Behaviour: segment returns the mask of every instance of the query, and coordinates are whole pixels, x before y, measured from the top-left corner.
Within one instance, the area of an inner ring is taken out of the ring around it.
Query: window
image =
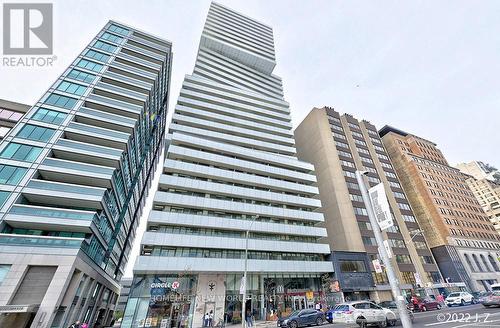
[[[401,209],[406,210],[411,210],[410,206],[407,204],[402,203],[398,203],[398,207]]]
[[[98,40],[94,45],[94,47],[108,52],[113,52],[115,51],[117,47],[111,44]]]
[[[350,194],[350,198],[352,201],[363,202],[363,199],[361,195],[354,194]]]
[[[367,272],[365,263],[364,261],[346,260],[340,260],[340,267],[342,272]]]
[[[92,50],[88,50],[86,54],[84,55],[87,57],[92,58],[98,61],[103,62],[107,62],[110,57],[109,55],[99,52]]]
[[[67,115],[67,114],[60,112],[43,108],[39,108],[36,112],[31,118],[31,119],[48,123],[57,124],[59,124],[63,122]]]
[[[377,245],[376,241],[377,240],[373,237],[362,236],[363,243],[366,245],[372,246],[376,246]]]
[[[18,121],[23,115],[22,113],[17,112],[6,109],[0,108],[0,119],[2,119],[14,121]]]
[[[402,255],[396,255],[396,261],[397,263],[406,264],[411,264],[411,260],[409,256],[409,255],[404,254]]]
[[[355,164],[354,163],[349,161],[341,160],[340,162],[343,166],[355,168]]]
[[[343,135],[335,132],[334,131],[333,136],[343,140],[346,140],[346,137]]]
[[[82,85],[69,82],[65,81],[63,81],[58,85],[57,90],[70,93],[81,96],[86,92],[87,87]]]
[[[352,156],[349,152],[343,151],[338,150],[338,154],[345,157],[352,158]]]
[[[41,152],[42,148],[36,147],[20,144],[15,143],[11,143],[0,153],[0,157],[10,159],[18,160],[23,161],[32,162],[38,157]]]
[[[405,195],[403,193],[399,192],[393,192],[394,196],[394,197],[402,199],[406,199]]]
[[[11,265],[0,264],[0,286],[1,284],[5,278],[10,269]]]
[[[356,178],[356,176],[355,172],[343,170],[343,175],[347,177]]]
[[[404,241],[399,239],[388,239],[388,242],[391,247],[398,248],[406,248]]]
[[[117,43],[119,43],[124,39],[120,37],[109,33],[108,32],[104,32],[102,36],[102,39]]]
[[[28,170],[24,168],[0,164],[0,184],[15,185],[19,183],[27,171]],[[1,204],[1,199],[0,202]]]
[[[494,271],[498,272],[500,271],[498,266],[494,258],[490,255],[488,255],[488,258],[494,270]]]
[[[401,273],[403,279],[403,283],[406,284],[416,284],[416,282],[415,277],[413,272],[401,272]]]
[[[72,98],[56,94],[51,94],[44,103],[58,107],[69,109],[73,108],[77,101],[77,100]]]
[[[87,73],[74,69],[68,73],[67,77],[73,79],[88,83],[90,83],[94,81],[95,75]]]
[[[118,34],[124,35],[128,35],[129,30],[118,26],[114,24],[112,24],[109,28],[109,30]]]
[[[29,124],[25,124],[16,136],[20,138],[32,140],[37,141],[48,142],[54,133],[54,130],[52,129],[42,127]]]
[[[92,71],[96,72],[100,72],[104,65],[89,61],[85,59],[81,59],[77,64],[76,66],[91,70]]]
[[[3,205],[7,199],[10,195],[10,193],[6,191],[0,191],[0,207],[3,206]]]
[[[367,210],[364,208],[354,207],[354,211],[356,215],[362,215],[367,216],[368,214],[367,215]]]
[[[418,249],[426,249],[426,245],[425,242],[419,241],[415,241],[413,242],[415,247]]]
[[[410,215],[402,215],[403,220],[407,222],[416,222],[416,220],[414,216]]]
[[[420,256],[421,262],[424,264],[434,264],[434,260],[433,260],[432,256]]]
[[[358,226],[360,230],[372,230],[372,227],[370,223],[369,222],[359,221],[358,222]]]

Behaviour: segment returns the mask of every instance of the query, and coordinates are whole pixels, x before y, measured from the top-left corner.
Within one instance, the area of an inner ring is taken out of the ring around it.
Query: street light
[[[401,291],[399,283],[389,258],[388,253],[384,245],[384,240],[375,214],[372,205],[365,183],[362,176],[363,175],[369,173],[366,171],[358,171],[356,173],[356,177],[362,196],[374,234],[378,246],[378,250],[386,269],[387,274],[397,308],[400,314],[400,317],[403,328],[411,328],[412,326]]]
[[[246,306],[246,296],[247,270],[248,248],[248,243],[249,233],[255,220],[259,218],[259,215],[256,215],[251,221],[249,226],[247,230],[246,231],[245,250],[244,269],[244,274],[242,280],[243,290],[242,311],[242,328],[245,328]]]

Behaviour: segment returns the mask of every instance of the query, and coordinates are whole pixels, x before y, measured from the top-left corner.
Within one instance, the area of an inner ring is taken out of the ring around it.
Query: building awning
[[[26,305],[8,305],[0,306],[0,313],[26,313],[37,312],[39,307],[39,304],[30,304]]]

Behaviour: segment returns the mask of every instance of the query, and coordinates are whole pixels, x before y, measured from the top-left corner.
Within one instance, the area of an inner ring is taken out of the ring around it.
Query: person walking
[[[208,326],[210,327],[214,326],[213,325],[214,314],[212,310],[211,310],[209,314],[209,321]]]
[[[204,317],[203,323],[203,327],[208,327],[209,323],[209,316],[208,312],[207,312]]]

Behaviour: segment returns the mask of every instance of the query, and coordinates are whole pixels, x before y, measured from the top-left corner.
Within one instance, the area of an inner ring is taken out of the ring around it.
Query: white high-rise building
[[[319,241],[326,236],[326,230],[318,225],[325,221],[318,209],[320,205],[313,165],[297,160],[289,106],[284,99],[281,78],[272,74],[275,64],[273,32],[270,27],[216,3],[212,2],[202,34],[193,75],[186,75],[169,129],[166,159],[141,247],[141,254],[134,267],[134,277],[122,327],[137,327],[147,323],[167,322],[171,325],[200,327],[205,313],[214,312],[214,326],[224,315],[227,321],[238,322],[241,317],[240,282],[244,271],[246,235],[248,229],[248,282],[246,286],[249,296],[245,307],[258,319],[271,318],[279,308],[283,315],[294,310],[312,306],[324,293],[320,275],[333,271],[332,263],[323,259],[331,252],[329,246]]]

